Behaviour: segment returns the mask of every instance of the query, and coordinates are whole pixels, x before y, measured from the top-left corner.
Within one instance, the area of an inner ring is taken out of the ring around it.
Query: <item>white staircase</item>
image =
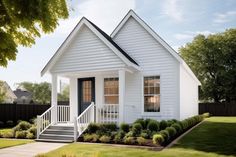
[[[69,108],[63,107],[62,106],[58,107],[57,108],[53,106],[41,115],[37,117],[37,137],[36,141],[60,142],[72,142],[77,141],[78,137],[86,130],[89,124],[95,120],[95,116],[94,111],[95,113],[95,107],[94,103],[91,103],[89,107],[81,113],[79,117],[75,117],[74,121],[75,122],[71,123],[69,118],[70,116],[69,112],[70,114]],[[56,121],[57,123],[54,122]]]

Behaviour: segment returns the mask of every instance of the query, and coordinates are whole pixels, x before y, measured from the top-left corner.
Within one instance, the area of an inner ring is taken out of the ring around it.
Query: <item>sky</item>
[[[0,80],[6,81],[14,90],[17,83],[25,81],[36,82],[51,81],[50,75],[40,76],[40,72],[68,35],[78,22],[84,16],[94,23],[109,35],[131,8],[155,31],[171,46],[178,52],[178,48],[185,45],[187,43],[192,41],[193,37],[199,34],[207,35],[222,32],[227,29],[232,28],[236,28],[236,0],[78,0],[67,0],[68,5],[70,12],[69,18],[65,20],[60,20],[57,28],[52,34],[44,34],[39,38],[36,39],[36,44],[31,47],[25,47],[19,46],[16,61],[10,61],[7,68],[0,67]]]

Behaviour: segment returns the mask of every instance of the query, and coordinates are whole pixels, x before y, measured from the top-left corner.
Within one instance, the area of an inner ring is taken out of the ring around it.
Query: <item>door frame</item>
[[[78,116],[82,113],[81,111],[82,109],[81,106],[82,108],[81,104],[82,106],[81,102],[82,90],[81,86],[82,88],[82,82],[85,81],[92,81],[92,102],[96,103],[95,102],[95,77],[89,77],[85,78],[78,78],[77,83],[78,81],[78,89],[77,87],[78,95]]]

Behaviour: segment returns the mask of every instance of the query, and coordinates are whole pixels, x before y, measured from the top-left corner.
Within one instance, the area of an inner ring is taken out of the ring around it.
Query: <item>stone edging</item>
[[[195,128],[197,127],[204,122],[204,120],[202,121],[191,128],[189,129],[178,137],[170,143],[165,147],[163,148],[166,149],[167,149],[171,147],[175,144],[182,138],[191,131]]]

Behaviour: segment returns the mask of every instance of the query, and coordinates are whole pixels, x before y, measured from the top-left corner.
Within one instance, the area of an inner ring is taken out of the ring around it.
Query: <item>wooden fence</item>
[[[199,114],[201,114],[207,112],[208,112],[214,116],[236,116],[236,103],[199,103]]]

